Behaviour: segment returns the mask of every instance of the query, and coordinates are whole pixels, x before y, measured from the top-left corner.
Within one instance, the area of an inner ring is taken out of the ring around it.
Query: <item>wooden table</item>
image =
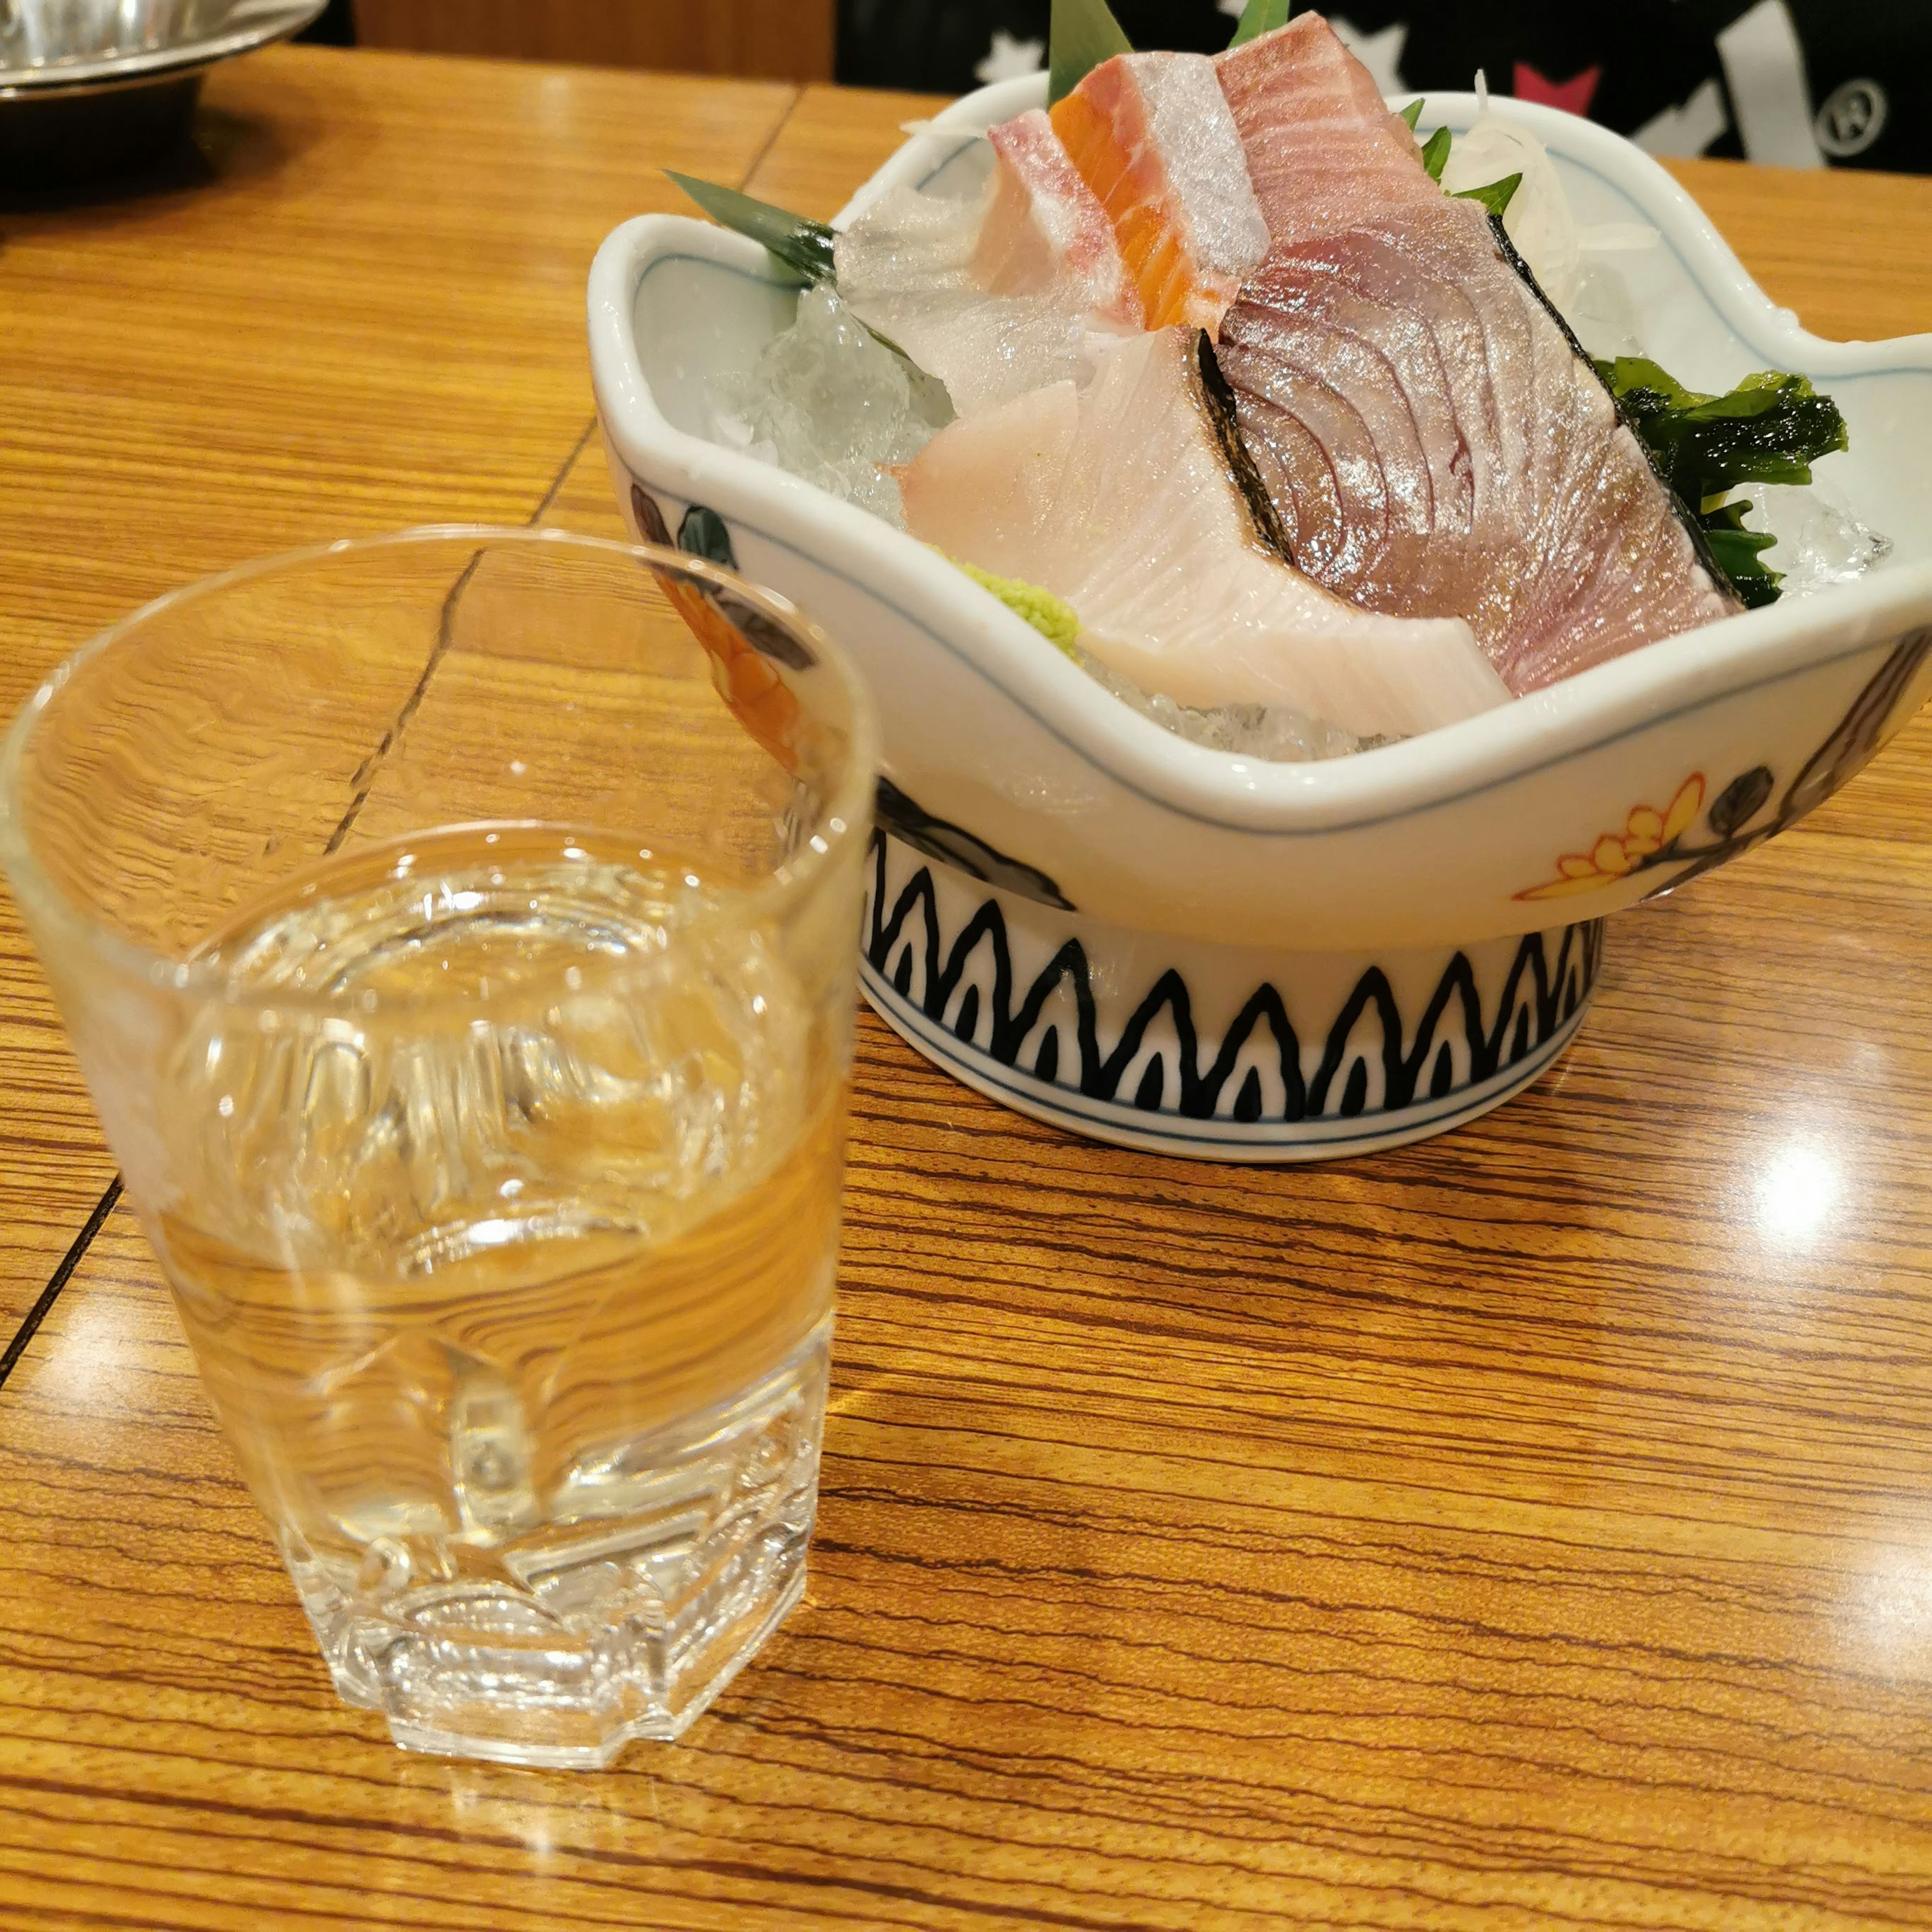
[[[1803,827],[1612,932],[1606,986],[1578,1046],[1533,1093],[1448,1138],[1368,1161],[1282,1172],[1190,1166],[1073,1142],[993,1108],[862,1022],[834,1410],[808,1600],[682,1745],[636,1748],[609,1774],[554,1776],[404,1756],[375,1718],[336,1704],[288,1585],[209,1418],[153,1261],[129,1216],[10,908],[0,920],[0,1333],[13,1334],[0,1400],[0,1924],[9,1928],[806,1927],[1830,1928],[1932,1922],[1932,716]],[[592,245],[622,216],[672,201],[667,164],[829,213],[923,104],[870,95],[290,50],[242,64],[210,83],[206,174],[122,202],[0,217],[0,700],[10,709],[64,651],[136,600],[254,552],[436,517],[616,528],[589,432],[581,289]],[[1876,334],[1932,327],[1932,185],[1706,166],[1683,170],[1772,292],[1825,331]]]

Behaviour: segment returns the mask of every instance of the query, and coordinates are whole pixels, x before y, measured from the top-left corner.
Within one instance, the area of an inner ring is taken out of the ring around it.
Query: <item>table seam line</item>
[[[120,1198],[123,1185],[122,1176],[117,1172],[104,1191],[82,1228],[0,1358],[0,1390],[4,1390],[13,1370],[50,1312]]]
[[[778,119],[741,174],[739,184],[740,192],[745,191],[772,151],[798,108],[807,89],[804,85],[795,85],[784,112]]]
[[[540,501],[526,521],[526,527],[534,529],[539,526],[544,516],[554,507],[574,469],[587,448],[598,426],[598,418],[594,412],[552,478]]]
[[[0,1356],[0,1391],[4,1390],[13,1370],[52,1310],[122,1193],[124,1177],[116,1172]],[[524,529],[535,529],[559,496],[571,472],[596,432],[598,418],[592,415],[554,472],[538,504],[524,521]],[[371,756],[378,764],[422,700],[443,650],[434,650],[400,716]],[[366,787],[352,800],[328,849],[335,850],[354,823],[366,794]],[[480,551],[452,587],[448,602],[458,596],[480,560]],[[453,612],[445,610],[446,630]]]

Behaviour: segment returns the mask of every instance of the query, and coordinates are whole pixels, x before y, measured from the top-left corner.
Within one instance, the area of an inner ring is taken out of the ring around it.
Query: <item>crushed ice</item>
[[[1389,741],[1378,738],[1360,738],[1290,706],[1246,704],[1198,710],[1183,706],[1163,694],[1149,694],[1076,644],[1067,653],[1099,684],[1130,707],[1183,738],[1208,748],[1277,762],[1307,762],[1342,757]]]
[[[909,463],[953,413],[943,387],[908,364],[859,322],[830,286],[822,285],[801,292],[794,323],[772,339],[748,371],[719,381],[717,440],[802,478],[901,528],[903,524],[898,486],[880,466]]]
[[[1759,483],[1742,488],[1732,500],[1748,505],[1748,527],[1772,534],[1778,541],[1761,554],[1765,566],[1783,574],[1782,596],[1801,597],[1858,579],[1892,553],[1892,541],[1863,524],[1826,485],[1815,482],[1810,487]]]

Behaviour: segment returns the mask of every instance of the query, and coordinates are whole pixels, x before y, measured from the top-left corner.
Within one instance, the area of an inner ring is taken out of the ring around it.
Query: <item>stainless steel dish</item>
[[[118,173],[158,155],[183,136],[203,75],[211,65],[299,32],[320,15],[326,0],[0,0],[0,184],[42,188]]]

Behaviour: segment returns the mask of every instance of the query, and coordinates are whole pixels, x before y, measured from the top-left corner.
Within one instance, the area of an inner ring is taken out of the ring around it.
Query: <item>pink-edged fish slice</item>
[[[1274,246],[1290,247],[1358,226],[1364,220],[1440,200],[1440,190],[1420,164],[1420,150],[1406,122],[1388,109],[1368,69],[1345,46],[1321,14],[1310,13],[1216,58],[1215,73],[1240,137],[1252,188]]]
[[[974,255],[972,273],[990,293],[1006,296],[1076,296],[1084,310],[1126,330],[1144,327],[1144,312],[1138,290],[1126,272],[1112,224],[1099,200],[1067,156],[1044,110],[1034,109],[988,130],[987,138],[995,155],[995,188]]]
[[[980,196],[959,200],[900,184],[872,202],[834,238],[835,273],[839,293],[856,314],[945,386],[957,412],[968,415],[1057,380],[1085,377],[1096,343],[1141,330],[1144,314],[1105,212],[1060,148],[1044,110],[1034,110],[991,131],[994,172]]]

